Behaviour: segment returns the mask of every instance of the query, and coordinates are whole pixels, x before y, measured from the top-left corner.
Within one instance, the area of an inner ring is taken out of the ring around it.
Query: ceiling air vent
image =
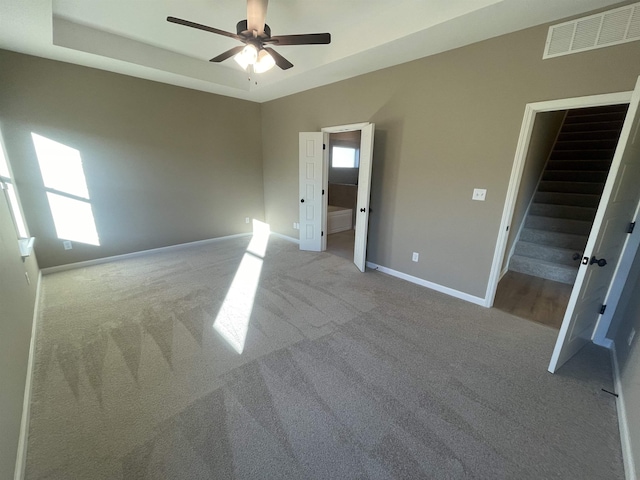
[[[633,41],[640,40],[640,2],[626,6],[552,26],[549,29],[543,59],[591,50]]]

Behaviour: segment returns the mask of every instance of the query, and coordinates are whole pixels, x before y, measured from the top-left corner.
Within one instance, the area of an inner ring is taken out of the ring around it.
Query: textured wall
[[[38,267],[35,256],[28,257],[24,263],[19,252],[17,237],[4,192],[0,191],[0,433],[0,478],[5,479],[13,478],[19,437],[32,326],[38,276]],[[30,276],[31,286],[26,282],[25,272]]]
[[[249,231],[244,217],[264,218],[263,201],[259,104],[248,102],[87,68],[0,50],[0,119],[7,150],[21,194],[26,218],[32,234],[38,238],[37,251],[41,268]],[[78,150],[81,155],[101,246],[97,247],[76,243],[73,250],[65,251],[56,234],[43,185],[31,136],[33,132]]]
[[[262,105],[263,151],[266,217],[273,230],[289,236],[298,236],[291,226],[298,216],[297,192],[298,186],[297,131],[318,131],[321,127],[369,121],[376,123],[371,202],[368,260],[479,297],[485,296],[492,260],[525,105],[531,102],[631,90],[640,72],[640,42],[633,43],[542,61],[548,26],[539,26],[266,103]],[[472,192],[475,187],[488,189],[486,202],[471,201]],[[411,254],[420,251],[420,263],[411,262]]]
[[[509,259],[509,254],[514,246],[515,240],[525,218],[526,213],[539,181],[565,116],[566,111],[537,113],[522,175],[509,232],[502,268],[505,268]]]

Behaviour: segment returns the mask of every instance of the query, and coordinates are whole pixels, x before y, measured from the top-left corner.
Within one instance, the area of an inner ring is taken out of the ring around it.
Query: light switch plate
[[[485,201],[486,195],[486,189],[481,189],[477,188],[473,190],[472,200],[482,201]]]

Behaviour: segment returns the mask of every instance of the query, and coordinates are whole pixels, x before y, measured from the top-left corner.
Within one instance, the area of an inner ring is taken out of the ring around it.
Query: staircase
[[[627,109],[627,105],[610,106],[569,110],[560,131],[531,204],[512,257],[509,263],[509,270],[568,284],[574,283],[615,150]]]

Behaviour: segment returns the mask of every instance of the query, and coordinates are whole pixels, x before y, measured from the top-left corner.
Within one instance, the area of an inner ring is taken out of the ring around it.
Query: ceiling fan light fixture
[[[258,59],[258,51],[254,45],[249,44],[239,53],[234,56],[235,61],[245,70],[247,69],[249,65],[254,65]]]
[[[254,73],[261,73],[265,72],[269,70],[275,66],[275,61],[271,55],[265,50],[261,50],[258,54],[257,60],[254,66]]]

